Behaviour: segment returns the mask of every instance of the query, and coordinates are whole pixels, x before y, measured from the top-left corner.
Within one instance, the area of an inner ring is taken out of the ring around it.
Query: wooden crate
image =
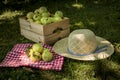
[[[54,23],[53,23],[46,25],[41,25],[33,22],[29,22],[24,18],[19,18],[20,27],[21,35],[22,35],[28,39],[33,41],[36,42],[40,42],[48,44],[52,44],[58,40],[65,37],[69,35],[70,31],[70,27],[68,26],[70,26],[69,22],[69,18],[66,18],[61,21]]]

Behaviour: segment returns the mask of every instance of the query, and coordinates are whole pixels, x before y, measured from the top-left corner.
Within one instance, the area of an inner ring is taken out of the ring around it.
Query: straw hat
[[[114,53],[114,48],[112,44],[110,42],[103,38],[96,36],[91,30],[87,29],[78,29],[80,30],[76,30],[70,33],[69,37],[62,39],[58,41],[54,44],[53,49],[56,53],[65,57],[66,57],[79,60],[95,60],[102,59],[106,58],[110,56]]]

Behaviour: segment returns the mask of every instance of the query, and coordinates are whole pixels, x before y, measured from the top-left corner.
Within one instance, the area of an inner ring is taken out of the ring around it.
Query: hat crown
[[[86,54],[94,52],[97,46],[97,42],[95,34],[90,30],[86,29],[79,29],[81,30],[76,30],[72,32],[69,36],[68,41],[68,49],[76,54]]]

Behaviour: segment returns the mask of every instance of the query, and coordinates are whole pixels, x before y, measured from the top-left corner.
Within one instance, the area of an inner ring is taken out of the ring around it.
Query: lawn
[[[120,1],[118,0],[68,0],[70,1],[64,0],[65,1],[57,0],[51,0],[53,1],[47,0],[43,1],[37,0],[36,1],[32,3],[14,4],[0,5],[0,63],[4,59],[6,55],[12,48],[15,44],[20,43],[33,43],[33,42],[27,39],[20,34],[20,28],[18,18],[22,16],[25,16],[27,12],[32,11],[33,11],[41,6],[46,6],[50,12],[54,12],[53,13],[57,10],[60,10],[65,14],[63,15],[70,18],[70,30],[72,31],[78,29],[82,29],[87,28],[85,29],[90,29],[98,36],[100,36],[108,40],[114,45],[115,49],[115,50],[114,54],[110,57],[106,59],[93,61],[82,61],[65,58],[64,61],[63,67],[61,71],[46,71],[30,68],[25,67],[13,68],[0,68],[0,80],[120,80],[120,49],[119,47],[120,43]],[[116,48],[119,49],[117,51]]]

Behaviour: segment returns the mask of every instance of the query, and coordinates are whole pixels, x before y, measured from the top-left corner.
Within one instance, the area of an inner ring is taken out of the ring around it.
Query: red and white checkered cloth
[[[32,44],[28,43],[24,43],[26,44],[16,44],[12,49],[10,52],[8,52],[4,60],[0,63],[0,67],[14,67],[25,66],[34,68],[38,68],[44,70],[55,70],[59,71],[63,68],[62,67],[64,61],[64,57],[57,54],[52,50],[52,47],[45,44],[44,43],[43,47],[47,48],[52,52],[54,57],[52,61],[50,62],[38,61],[40,62],[32,62],[28,57],[25,52],[25,51],[27,48],[28,47],[32,46]]]

